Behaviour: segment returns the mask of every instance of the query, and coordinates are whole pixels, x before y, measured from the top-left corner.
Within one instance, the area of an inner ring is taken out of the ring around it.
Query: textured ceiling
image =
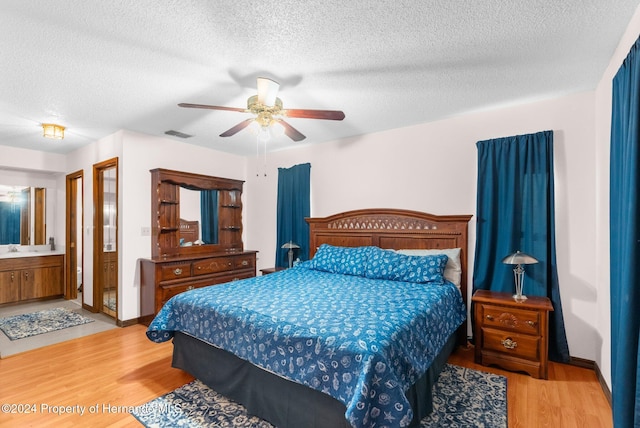
[[[108,0],[1,0],[0,15],[0,144],[65,154],[122,128],[160,137],[169,129],[195,135],[190,139],[169,138],[247,156],[256,152],[256,137],[246,130],[226,139],[217,135],[250,116],[243,113],[178,108],[180,102],[245,107],[247,98],[256,93],[256,76],[270,77],[282,83],[279,94],[285,108],[334,109],[346,112],[344,122],[292,118],[287,121],[308,137],[300,144],[281,136],[268,143],[272,150],[292,145],[311,144],[427,122],[472,111],[554,97],[594,89],[640,1],[636,0],[410,0],[306,1]],[[54,122],[68,127],[64,141],[43,139],[39,123]]]

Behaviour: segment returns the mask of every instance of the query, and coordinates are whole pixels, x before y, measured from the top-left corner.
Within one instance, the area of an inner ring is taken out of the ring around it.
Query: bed
[[[195,220],[195,221],[186,220],[181,218],[179,223],[180,231],[180,235],[181,241],[185,243],[188,242],[194,243],[196,241],[200,239],[199,221]]]
[[[378,209],[351,211],[324,218],[309,218],[311,259],[290,269],[267,275],[178,294],[164,306],[150,325],[146,335],[155,342],[174,340],[173,366],[183,369],[224,395],[243,404],[250,413],[261,417],[278,427],[313,427],[418,426],[421,419],[431,411],[431,387],[455,346],[466,341],[466,276],[467,226],[470,216],[440,216],[404,210]],[[457,269],[450,270],[451,250],[460,256]],[[456,285],[451,279],[451,273],[458,275]]]

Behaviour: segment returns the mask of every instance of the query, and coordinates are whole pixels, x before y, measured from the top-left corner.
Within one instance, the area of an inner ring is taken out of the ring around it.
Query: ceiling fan
[[[224,138],[234,135],[255,121],[262,129],[267,129],[271,126],[279,123],[284,129],[284,133],[294,141],[300,141],[307,138],[283,119],[287,117],[298,118],[333,120],[342,120],[346,117],[342,111],[330,110],[288,109],[284,109],[282,102],[277,96],[280,84],[272,79],[257,77],[257,84],[258,94],[247,99],[247,108],[240,108],[198,104],[182,103],[178,104],[179,107],[231,111],[246,113],[250,113],[255,116],[245,120],[219,135]]]

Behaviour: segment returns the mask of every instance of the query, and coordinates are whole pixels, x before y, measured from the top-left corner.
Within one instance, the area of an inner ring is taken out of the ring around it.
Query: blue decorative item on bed
[[[165,342],[179,331],[230,352],[266,370],[334,397],[346,405],[346,418],[352,426],[407,426],[412,419],[412,410],[404,393],[426,371],[449,337],[466,319],[466,309],[459,290],[451,283],[443,279],[443,271],[447,261],[447,255],[407,256],[373,247],[344,248],[322,245],[313,259],[281,272],[186,292],[173,297],[162,309],[150,325],[147,334],[152,341]]]

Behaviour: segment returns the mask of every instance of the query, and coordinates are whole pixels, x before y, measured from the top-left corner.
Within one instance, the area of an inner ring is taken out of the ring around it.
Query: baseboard
[[[612,395],[610,390],[601,372],[599,367],[596,362],[591,360],[575,357],[570,357],[570,361],[569,364],[580,367],[589,369],[594,371],[603,392],[610,406],[612,405]]]
[[[127,327],[133,325],[135,325],[139,323],[138,318],[133,318],[135,319],[123,320],[116,320],[116,325],[119,327]]]
[[[570,361],[569,364],[572,365],[576,366],[593,370],[595,370],[596,365],[595,361],[581,358],[577,357],[570,357]]]
[[[611,408],[612,404],[612,394],[602,374],[598,365],[594,363],[596,375],[605,396]]]

